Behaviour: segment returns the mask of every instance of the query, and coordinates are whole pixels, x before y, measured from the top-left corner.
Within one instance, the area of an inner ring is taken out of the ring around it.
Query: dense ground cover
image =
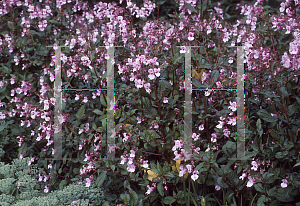
[[[299,75],[300,63],[299,52],[300,38],[298,1],[272,2],[272,6],[261,0],[251,3],[228,1],[213,2],[204,0],[144,2],[117,1],[113,3],[94,2],[94,6],[82,1],[26,1],[2,1],[0,9],[1,20],[0,31],[0,102],[0,135],[2,142],[2,161],[11,165],[1,165],[1,205],[30,204],[45,205],[45,201],[51,204],[75,204],[77,199],[80,204],[111,205],[121,204],[136,205],[297,205],[299,193],[299,151],[300,109]],[[61,49],[62,71],[62,113],[60,120],[63,129],[62,150],[63,156],[73,160],[44,160],[54,155],[54,123],[55,93],[53,85],[58,74],[55,74],[55,48],[45,46],[68,46]],[[239,106],[235,90],[240,79],[244,82],[245,96],[245,160],[229,160],[237,155],[237,110]],[[184,103],[188,87],[185,83],[186,53],[191,53],[192,89],[205,88],[191,92],[192,138],[186,141],[184,123],[188,103]],[[114,73],[115,101],[111,103],[107,100],[107,64],[112,58],[107,55],[108,46],[121,46],[114,48]],[[113,107],[116,146],[111,148],[107,146],[106,116]],[[244,46],[245,56],[243,63],[245,67],[244,76],[237,76],[237,49],[231,46]],[[114,151],[118,160],[102,160],[107,151]],[[23,173],[12,174],[9,168],[16,171],[15,164],[19,164]],[[93,91],[71,91],[71,89],[103,88]],[[185,146],[191,143],[191,150],[187,150]],[[77,190],[76,194],[69,194],[70,190]]]

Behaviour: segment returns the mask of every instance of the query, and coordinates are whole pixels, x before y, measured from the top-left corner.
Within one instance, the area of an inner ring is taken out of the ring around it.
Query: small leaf
[[[206,202],[205,197],[202,197],[201,202],[201,206],[206,206]]]
[[[14,30],[14,26],[13,22],[9,21],[8,20],[8,24],[7,22],[9,28],[12,30]]]
[[[67,183],[67,181],[66,180],[62,180],[59,185],[59,190],[62,190],[63,188]]]
[[[257,131],[261,130],[261,120],[259,118],[256,123]]]
[[[300,162],[297,163],[293,166],[293,168],[300,165]]]
[[[159,182],[157,186],[157,189],[159,193],[162,197],[164,197],[164,193],[163,182]]]
[[[264,195],[262,195],[258,200],[257,205],[260,206],[264,206],[265,205],[264,202],[268,202],[269,198],[268,198]]]
[[[296,101],[293,105],[289,105],[288,108],[288,113],[289,117],[290,117],[296,112],[299,107],[298,108],[298,104]]]
[[[262,184],[260,183],[256,183],[258,184],[254,184],[254,189],[255,187],[256,191],[263,193],[265,192]]]
[[[97,179],[96,182],[97,187],[101,187],[105,179],[107,171],[103,171]]]
[[[166,197],[161,201],[165,204],[169,204],[170,205],[176,201],[176,199],[175,198],[171,196],[168,196]]]
[[[131,198],[132,196],[131,200],[133,200],[133,204],[135,205],[138,201],[138,197],[137,193],[128,186],[129,191]]]
[[[262,109],[258,111],[257,114],[264,120],[268,122],[276,122],[278,120],[277,117],[278,116],[271,116],[271,114],[264,109]]]
[[[98,109],[95,109],[93,112],[96,114],[101,115],[103,112]]]
[[[214,82],[216,82],[219,76],[219,70],[213,70],[211,73],[210,77],[212,78]]]
[[[189,4],[187,3],[184,4],[186,7],[187,8],[191,11],[197,13],[197,10]]]
[[[85,106],[83,106],[85,105],[81,106],[76,115],[76,117],[79,121],[83,116],[85,111]]]

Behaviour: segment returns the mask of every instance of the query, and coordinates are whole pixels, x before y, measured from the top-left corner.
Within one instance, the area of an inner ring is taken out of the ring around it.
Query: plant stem
[[[156,83],[155,90],[156,99],[156,103],[158,107],[159,117],[160,115],[160,121],[162,121],[161,111],[161,107],[159,101],[158,96],[157,92],[158,94],[157,88],[158,90],[158,83]],[[160,122],[158,122],[159,125],[162,131],[163,138],[163,140],[164,138],[163,143],[166,143],[166,138],[164,130],[164,127],[162,123]]]
[[[209,137],[208,126],[208,122],[205,118],[205,122],[206,132],[207,140],[209,143]],[[206,100],[206,96],[202,97],[204,98],[203,102],[204,101],[205,115],[206,117],[207,115],[207,109]]]

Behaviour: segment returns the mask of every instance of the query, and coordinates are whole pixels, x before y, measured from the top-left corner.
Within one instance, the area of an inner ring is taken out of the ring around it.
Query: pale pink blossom
[[[194,169],[193,174],[191,177],[193,181],[196,181],[197,180],[199,176],[198,177],[199,171],[195,170]]]
[[[129,164],[127,168],[128,173],[129,172],[133,172],[132,173],[135,171],[136,167],[135,165],[131,164]]]
[[[288,185],[288,180],[284,179],[282,179],[281,187],[284,188],[286,188]]]
[[[163,103],[168,103],[168,97],[164,97],[163,99]]]
[[[86,178],[86,186],[84,187],[90,187],[90,186],[92,182],[93,181],[89,178]]]
[[[47,193],[49,192],[49,187],[47,186],[45,186],[44,192]]]

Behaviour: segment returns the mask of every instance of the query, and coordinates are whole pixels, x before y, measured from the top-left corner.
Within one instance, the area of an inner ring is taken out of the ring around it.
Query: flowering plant
[[[125,9],[115,4],[99,2],[91,11],[84,2],[67,0],[31,2],[33,1],[4,1],[0,11],[1,21],[8,23],[1,25],[1,105],[3,109],[0,114],[1,119],[5,120],[5,127],[0,129],[18,139],[20,157],[30,156],[29,165],[35,163],[40,167],[39,179],[46,193],[53,189],[61,188],[74,181],[89,187],[92,182],[107,189],[108,200],[114,203],[149,205],[196,203],[201,199],[201,204],[234,204],[249,205],[255,201],[259,204],[278,204],[282,202],[297,203],[295,198],[299,192],[298,172],[293,169],[298,166],[299,149],[298,133],[299,123],[299,44],[299,1],[286,1],[273,11],[261,0],[249,5],[241,3],[235,8],[246,18],[240,18],[233,24],[228,21],[221,4],[207,1],[179,1],[179,7],[170,20],[151,19],[151,14],[158,5],[146,0],[141,8],[129,0],[119,2],[127,5]],[[59,118],[63,128],[63,156],[73,160],[44,160],[55,153],[54,146],[53,110],[55,103],[54,89],[52,85],[55,80],[55,57],[52,49],[45,49],[47,45],[68,46],[62,49],[62,104],[63,112]],[[184,59],[186,53],[192,53],[192,89],[206,89],[192,92],[192,151],[185,150],[183,105],[185,88]],[[228,161],[236,155],[237,102],[235,98],[234,89],[238,78],[243,78],[245,85],[245,157],[252,160]],[[114,105],[107,101],[107,93],[101,88],[105,88],[107,79],[106,62],[111,60],[103,46],[125,46],[115,49],[115,100]],[[115,139],[118,143],[107,149],[105,109],[113,105],[115,112]],[[238,77],[235,64],[236,50],[228,46],[245,45],[245,76]],[[106,154],[105,149],[120,157],[121,161],[101,160]],[[77,88],[82,89],[92,88],[96,91],[69,91]],[[139,19],[139,23],[133,25],[134,19]]]

